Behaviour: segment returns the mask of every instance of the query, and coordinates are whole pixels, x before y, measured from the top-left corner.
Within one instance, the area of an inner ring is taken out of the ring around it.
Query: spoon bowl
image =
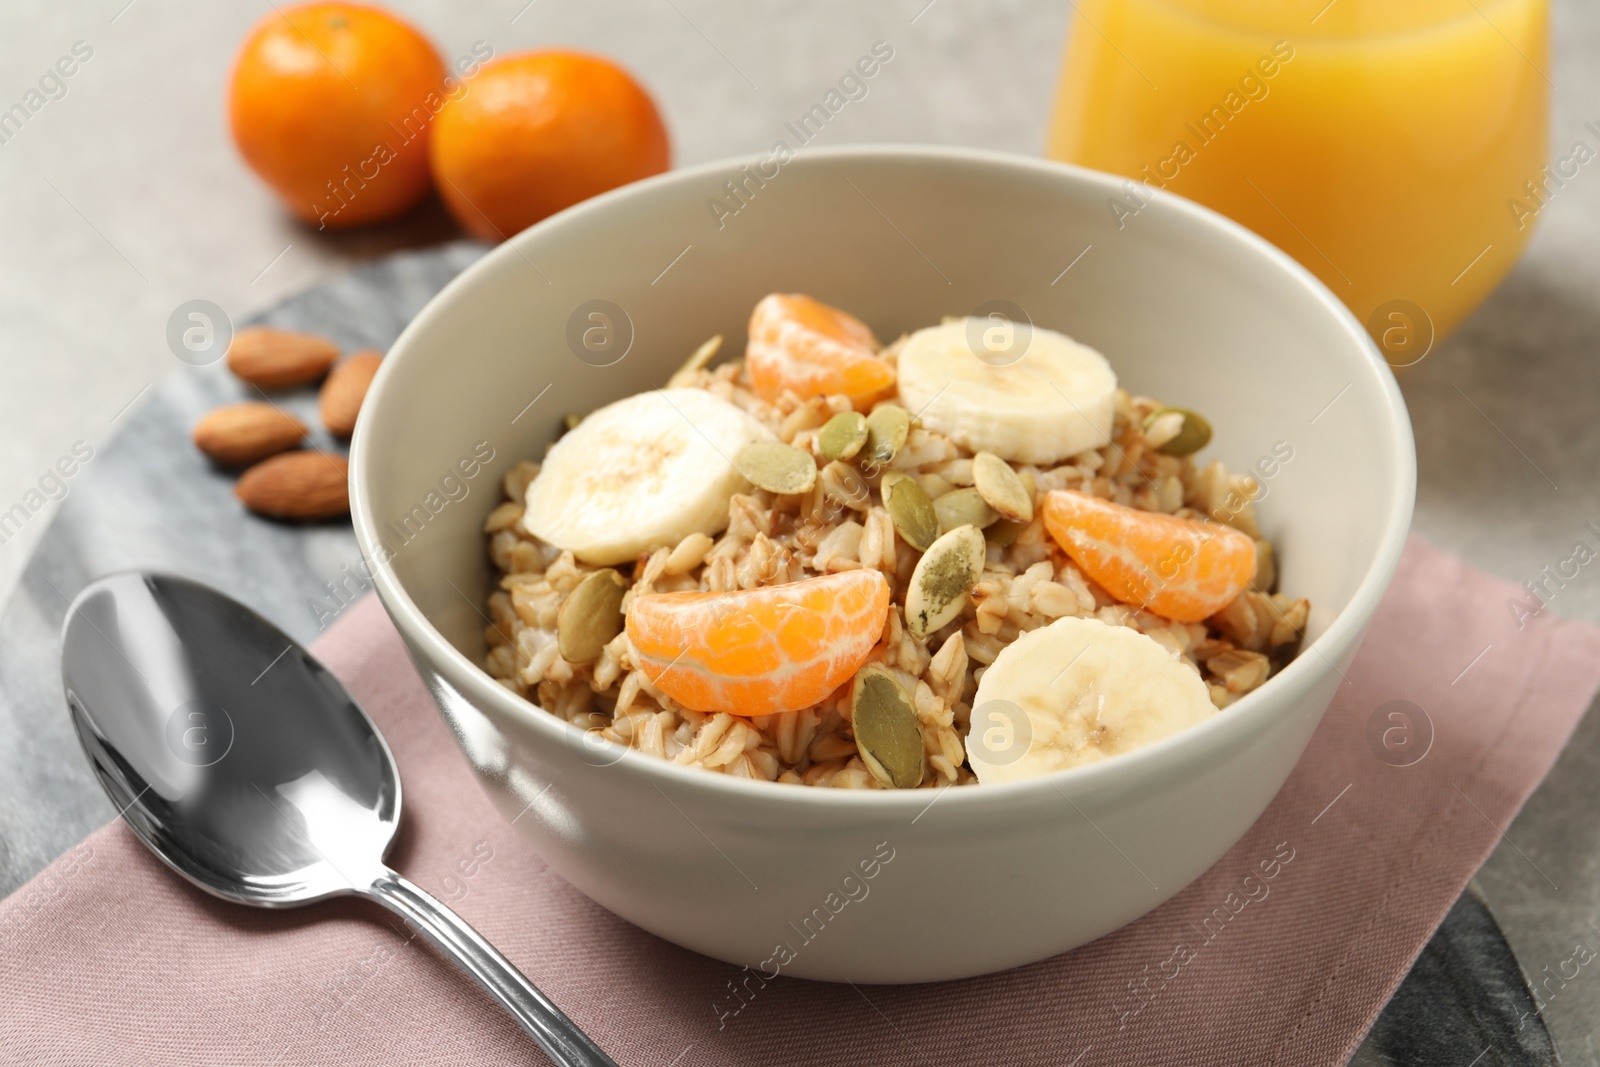
[[[105,790],[132,827],[164,862],[205,890],[228,900],[265,907],[295,906],[355,892],[376,874],[398,828],[402,791],[392,754],[371,720],[336,679],[306,651],[262,617],[207,587],[169,575],[119,574],[94,583],[72,604],[63,631],[63,677],[73,724]]]
[[[397,914],[462,967],[505,1007],[558,1064],[600,1067],[614,1062],[510,963],[454,913],[383,863],[400,824],[401,786],[393,755],[376,726],[338,680],[301,646],[262,616],[213,589],[181,577],[132,571],[103,578],[85,588],[68,610],[62,633],[63,681],[75,730],[105,791],[138,837],[168,866],[207,892],[237,903],[280,909],[347,895],[369,896]]]

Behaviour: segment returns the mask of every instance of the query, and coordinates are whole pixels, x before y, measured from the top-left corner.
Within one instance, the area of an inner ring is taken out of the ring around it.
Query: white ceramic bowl
[[[1192,203],[1161,193],[1119,226],[1107,201],[1128,197],[1122,179],[1031,159],[966,150],[893,147],[808,152],[780,167],[724,163],[677,171],[583,203],[520,234],[467,271],[425,308],[390,351],[369,395],[351,453],[355,528],[383,601],[492,800],[557,872],[610,911],[675,943],[730,962],[824,981],[915,982],[962,977],[1033,962],[1092,940],[1144,914],[1205,870],[1243,834],[1279,789],[1318,723],[1397,564],[1411,516],[1415,466],[1409,420],[1390,372],[1353,316],[1304,269],[1251,233]],[[934,792],[851,792],[757,783],[670,764],[607,744],[592,749],[578,731],[511,694],[480,669],[488,572],[480,523],[501,497],[500,475],[519,458],[539,458],[564,416],[661,385],[687,354],[715,332],[740,354],[751,307],[770,291],[803,291],[860,315],[884,340],[1000,299],[1104,352],[1126,386],[1206,413],[1216,430],[1210,454],[1240,471],[1289,448],[1258,508],[1280,555],[1281,588],[1311,598],[1310,646],[1276,678],[1203,724],[1128,755],[1039,779]],[[624,357],[576,356],[568,334],[603,345],[606,321],[588,318],[592,301],[607,301]]]

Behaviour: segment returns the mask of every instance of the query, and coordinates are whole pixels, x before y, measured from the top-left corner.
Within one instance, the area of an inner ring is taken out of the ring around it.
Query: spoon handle
[[[560,1067],[617,1067],[616,1063],[510,962],[453,911],[398,873],[386,868],[372,883],[368,895],[401,917],[459,965],[501,1004]]]

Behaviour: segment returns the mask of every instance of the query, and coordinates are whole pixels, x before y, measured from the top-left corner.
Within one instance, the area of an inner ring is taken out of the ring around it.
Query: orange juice
[[[1288,252],[1322,279],[1381,340],[1396,309],[1420,309],[1440,335],[1458,323],[1509,270],[1543,207],[1594,153],[1586,144],[1579,160],[1565,154],[1546,169],[1548,2],[1541,0],[1076,0],[1048,151],[1056,158],[1120,174],[1201,202],[1244,224]],[[1148,191],[1136,184],[1107,210],[1121,226],[1131,226]]]

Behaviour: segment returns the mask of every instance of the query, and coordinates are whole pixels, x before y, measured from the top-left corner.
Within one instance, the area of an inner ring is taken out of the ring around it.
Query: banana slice
[[[1104,356],[1056,331],[1000,320],[963,318],[918,331],[907,338],[898,356],[899,393],[904,406],[918,414],[923,426],[946,435],[973,452],[988,451],[1014,463],[1049,465],[1110,441],[1117,378]]]
[[[700,388],[674,388],[637,394],[593,412],[554,445],[527,491],[524,527],[535,536],[591,564],[610,565],[633,561],[640,553],[677,542],[691,533],[715,534],[727,526],[730,497],[751,487],[731,461],[745,444],[773,437],[763,425],[739,408]]]
[[[1131,629],[1090,619],[1068,617],[1024,634],[1004,649],[982,675],[974,700],[967,746],[968,762],[981,783],[1012,781],[1101,760],[1143,746],[1208,718],[1216,711],[1199,673],[1150,637]]]

